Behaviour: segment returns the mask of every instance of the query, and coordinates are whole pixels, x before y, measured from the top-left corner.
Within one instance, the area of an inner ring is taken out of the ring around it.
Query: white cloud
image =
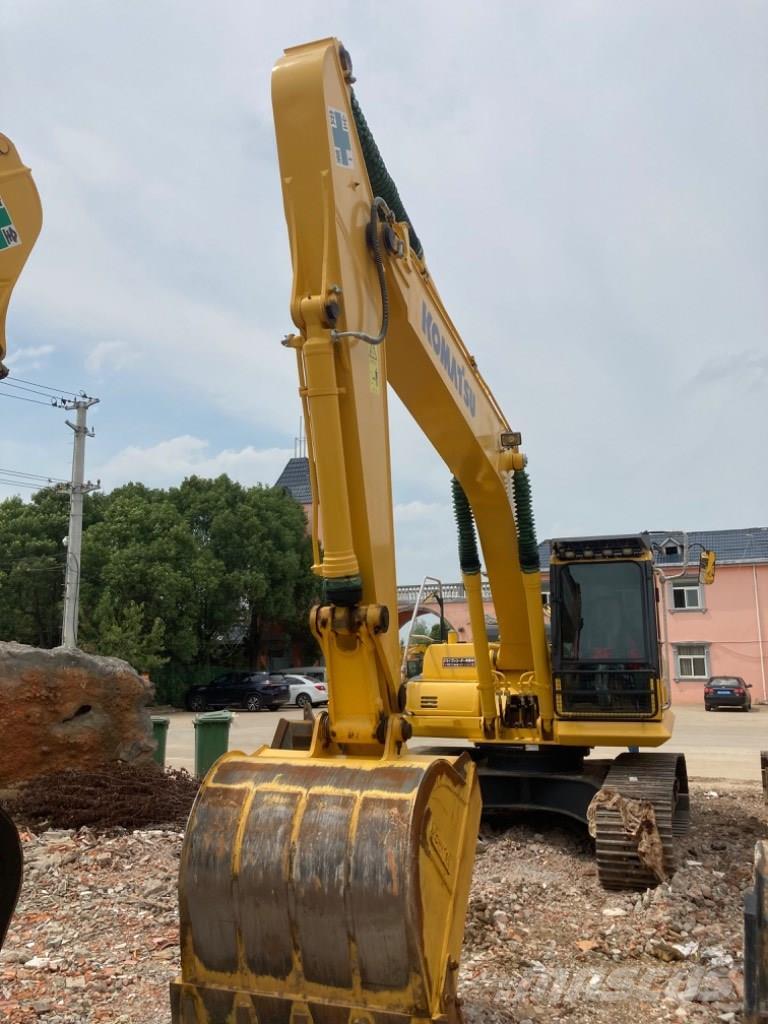
[[[86,369],[91,373],[98,374],[105,370],[109,372],[117,372],[125,369],[137,361],[137,355],[134,349],[128,343],[121,341],[105,341],[97,343],[87,356],[85,362]]]
[[[446,511],[446,506],[436,503],[430,503],[419,501],[395,504],[395,520],[396,524],[433,522],[435,518],[444,515]]]
[[[48,344],[20,346],[11,350],[6,361],[12,375],[19,375],[33,370],[42,368],[47,362],[47,357],[55,351],[55,346]]]
[[[208,441],[189,435],[169,439],[147,447],[129,446],[118,452],[94,471],[107,491],[130,481],[140,481],[149,486],[162,487],[177,486],[186,476],[195,475],[211,479],[224,473],[248,487],[260,483],[272,486],[293,452],[276,448],[260,450],[250,446],[237,450],[223,450],[211,454]]]

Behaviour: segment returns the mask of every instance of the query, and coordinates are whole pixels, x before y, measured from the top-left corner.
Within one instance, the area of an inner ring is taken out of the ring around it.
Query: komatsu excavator
[[[297,331],[282,342],[296,354],[310,459],[314,569],[323,581],[323,599],[311,612],[311,626],[326,659],[329,710],[250,755],[232,751],[217,762],[203,783],[186,832],[180,871],[181,978],[171,986],[173,1024],[457,1024],[461,1019],[456,980],[481,801],[478,774],[495,806],[550,807],[580,818],[596,807],[598,864],[605,886],[649,885],[673,869],[672,834],[686,827],[687,784],[682,756],[628,753],[603,763],[584,760],[591,746],[659,746],[671,736],[672,717],[659,659],[657,606],[651,551],[642,536],[557,540],[552,546],[552,659],[543,630],[538,555],[520,435],[512,430],[451,321],[429,274],[421,245],[354,96],[351,57],[338,41],[330,38],[289,49],[274,68],[272,91],[279,163],[293,269],[291,313]],[[461,564],[474,642],[434,644],[427,649],[421,676],[401,685],[387,399],[390,384],[452,472]],[[477,527],[499,627],[499,641],[489,644],[485,632]],[[423,751],[407,746],[412,735],[469,740],[472,750]],[[655,866],[639,853],[637,832],[647,826],[660,842]]]

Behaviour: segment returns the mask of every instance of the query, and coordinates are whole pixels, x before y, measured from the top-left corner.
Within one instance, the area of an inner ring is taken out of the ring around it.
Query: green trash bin
[[[204,777],[216,760],[228,751],[229,745],[229,732],[231,723],[234,716],[232,712],[224,710],[199,714],[194,718],[195,736],[195,773],[198,778]]]
[[[151,716],[153,736],[156,746],[155,745],[154,759],[161,767],[165,767],[167,734],[170,722],[169,717],[159,716]]]

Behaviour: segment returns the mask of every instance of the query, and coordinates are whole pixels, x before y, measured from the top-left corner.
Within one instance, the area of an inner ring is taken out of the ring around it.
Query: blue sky
[[[699,529],[767,525],[768,483],[761,462],[768,415],[768,150],[766,146],[768,8],[759,2],[617,0],[481,3],[242,3],[6,0],[0,15],[4,130],[33,170],[44,205],[44,230],[15,293],[8,320],[9,366],[20,377],[98,395],[86,471],[109,487],[133,478],[168,487],[192,472],[272,483],[292,451],[299,418],[294,362],[278,341],[291,327],[288,306],[291,271],[281,202],[269,94],[270,69],[284,46],[336,34],[353,54],[359,98],[412,218],[443,299],[528,452],[540,536],[647,529]],[[393,464],[400,580],[458,575],[446,472],[393,399]],[[72,441],[62,412],[1,400],[0,467],[67,477]]]

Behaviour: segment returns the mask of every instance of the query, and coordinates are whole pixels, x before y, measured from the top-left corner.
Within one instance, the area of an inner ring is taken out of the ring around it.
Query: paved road
[[[768,707],[753,708],[750,715],[735,711],[706,712],[700,707],[676,707],[676,726],[674,738],[666,749],[685,752],[690,776],[694,778],[716,778],[759,781],[759,751],[768,748]],[[251,752],[259,746],[270,742],[278,719],[284,717],[299,720],[303,715],[296,709],[288,708],[281,712],[236,712],[230,735],[230,748]],[[172,712],[166,756],[170,765],[194,770],[194,715],[186,712]],[[613,756],[616,751],[597,749],[595,756]]]

